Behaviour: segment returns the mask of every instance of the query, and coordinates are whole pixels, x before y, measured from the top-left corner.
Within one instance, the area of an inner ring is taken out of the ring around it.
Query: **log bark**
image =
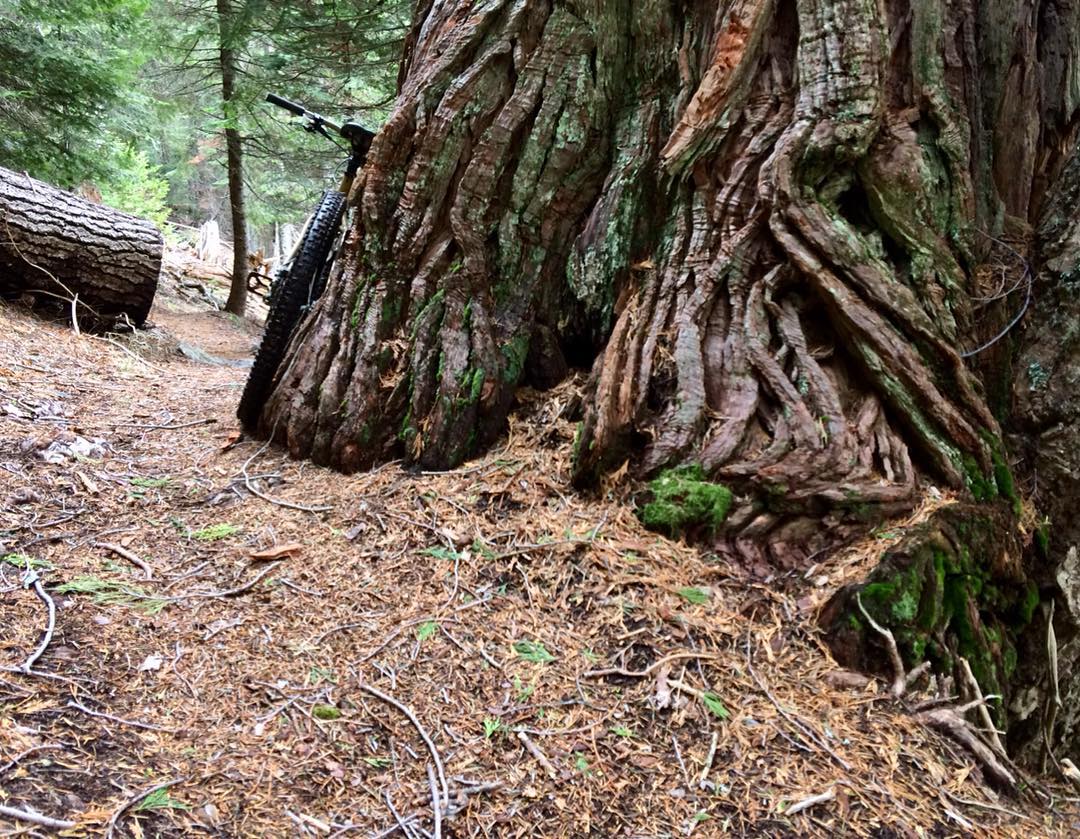
[[[125,316],[138,326],[146,321],[157,287],[164,245],[162,233],[150,222],[86,200],[19,173],[0,168],[0,294],[28,293],[65,306],[77,295],[79,323],[106,326]]]

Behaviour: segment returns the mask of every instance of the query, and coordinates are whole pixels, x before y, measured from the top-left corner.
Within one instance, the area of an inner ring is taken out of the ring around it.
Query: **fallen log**
[[[108,324],[124,317],[139,325],[146,321],[157,287],[164,245],[162,234],[151,222],[81,198],[20,173],[0,168],[0,295],[28,294],[57,302],[67,301],[68,308],[75,309],[80,323]]]

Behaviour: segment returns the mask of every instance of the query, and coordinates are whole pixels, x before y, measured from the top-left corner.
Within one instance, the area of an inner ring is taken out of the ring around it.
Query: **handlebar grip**
[[[266,96],[266,101],[284,109],[298,116],[302,116],[307,112],[304,107],[274,93],[268,93]]]

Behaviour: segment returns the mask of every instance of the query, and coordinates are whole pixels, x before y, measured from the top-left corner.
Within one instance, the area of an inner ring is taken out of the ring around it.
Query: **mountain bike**
[[[301,319],[322,295],[344,238],[347,197],[358,172],[365,162],[375,134],[358,123],[349,121],[339,124],[271,92],[266,97],[266,101],[302,118],[305,130],[333,140],[333,133],[348,141],[349,155],[344,175],[337,189],[325,191],[304,226],[292,250],[282,262],[271,285],[265,329],[236,414],[245,427],[254,427],[273,388],[289,342]]]

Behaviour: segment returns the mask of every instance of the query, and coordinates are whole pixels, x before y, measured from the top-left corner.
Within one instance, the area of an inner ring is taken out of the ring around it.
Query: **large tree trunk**
[[[1080,93],[1080,1],[990,0],[731,0],[715,3],[517,0],[420,0],[402,68],[400,96],[353,196],[360,208],[343,265],[298,333],[261,425],[296,454],[348,471],[397,455],[430,468],[453,466],[499,436],[519,384],[550,384],[570,364],[594,363],[575,459],[576,480],[586,486],[628,463],[631,475],[656,478],[643,518],[670,532],[689,530],[765,569],[805,563],[850,523],[909,508],[934,484],[982,506],[943,513],[887,557],[866,596],[877,621],[895,627],[909,662],[928,655],[942,671],[967,657],[983,682],[1009,693],[1019,653],[1046,646],[1037,583],[1047,575],[1016,530],[1021,505],[998,423],[1009,413],[1009,346],[992,340],[1023,303],[1025,243],[1050,187],[1075,144]],[[825,615],[839,654],[863,664],[876,640],[847,591]]]
[[[68,307],[77,296],[76,314],[81,323],[110,327],[117,319],[125,316],[138,326],[146,320],[156,292],[163,254],[163,236],[153,223],[83,199],[16,172],[0,168],[0,293],[31,293]]]
[[[738,491],[729,529],[762,539],[825,511],[912,504],[921,478],[964,492],[995,493],[995,459],[1002,460],[998,425],[960,351],[976,344],[969,278],[1007,217],[1030,219],[1073,131],[1077,96],[1076,3],[1022,4],[1008,13],[996,3],[749,0],[699,4],[496,1],[421,3],[403,67],[401,94],[355,194],[361,209],[345,266],[303,328],[263,422],[297,454],[350,471],[394,455],[434,468],[455,465],[500,434],[516,387],[531,376],[543,382],[600,346],[577,454],[577,479],[584,484],[628,461],[641,476],[689,462]]]
[[[1052,750],[1080,742],[1080,536],[1080,517],[1076,516],[1080,487],[1080,154],[1074,154],[1045,207],[1038,235],[1039,253],[1036,298],[1014,368],[1016,372],[1011,383],[1015,409],[1009,431],[1013,447],[1022,458],[1018,469],[1041,516],[1036,525],[1036,545],[1040,558],[1035,578],[1045,597],[1056,605],[1038,614],[1039,632],[1022,652],[1021,661],[1027,662],[1025,702],[1016,702],[1014,732],[1044,763]],[[1052,686],[1044,671],[1049,654],[1046,643],[1051,621],[1056,644],[1058,685]],[[1053,694],[1060,693],[1062,704],[1058,708]]]

